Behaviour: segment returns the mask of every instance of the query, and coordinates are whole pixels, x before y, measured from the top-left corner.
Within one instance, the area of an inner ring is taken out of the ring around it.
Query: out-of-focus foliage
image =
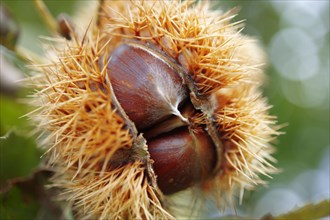
[[[273,214],[280,214],[310,202],[318,202],[323,199],[330,197],[330,185],[329,181],[330,165],[329,124],[329,24],[329,1],[274,1],[218,1],[216,5],[220,7],[231,8],[238,5],[241,10],[236,20],[246,19],[244,33],[254,36],[260,40],[266,52],[268,63],[266,70],[268,77],[265,87],[265,95],[269,97],[269,102],[274,106],[271,110],[272,114],[277,115],[280,124],[287,123],[288,125],[282,129],[286,134],[281,136],[276,143],[277,151],[275,156],[278,161],[277,166],[283,170],[270,181],[269,187],[260,189],[248,195],[241,212],[251,213],[255,216],[261,216],[267,211]]]
[[[279,124],[289,123],[281,130],[287,133],[281,136],[275,144],[278,150],[275,156],[278,161],[277,166],[281,168],[282,172],[269,181],[269,188],[260,188],[254,192],[247,192],[242,206],[238,206],[238,214],[242,216],[250,216],[259,217],[269,213],[277,215],[310,202],[317,202],[330,197],[329,168],[330,159],[329,140],[329,12],[329,1],[213,1],[214,8],[221,8],[225,11],[239,5],[240,11],[235,21],[246,19],[244,33],[256,37],[261,43],[265,50],[268,57],[268,65],[266,69],[268,77],[265,87],[265,95],[269,97],[269,101],[273,106],[271,113],[278,116]],[[30,91],[22,90],[14,96],[0,95],[0,183],[4,184],[7,179],[29,175],[39,163],[42,152],[36,149],[35,140],[28,136],[30,129],[26,118],[19,118],[28,112],[27,106],[20,104],[20,99],[25,97]],[[38,36],[49,34],[33,5],[33,1],[15,0],[1,0],[15,16],[21,27],[21,35],[18,44],[40,54],[42,50]],[[26,201],[20,189],[16,187],[4,198],[1,194],[0,219],[32,219],[37,217],[41,209],[39,204],[32,200]],[[72,14],[82,1],[76,0],[69,1],[45,1],[55,16],[62,12]],[[205,215],[211,217],[217,217],[223,215],[215,210],[214,205],[210,202],[210,209]],[[15,62],[16,68],[26,71],[23,65]],[[2,48],[0,48],[5,57],[12,57]]]
[[[14,54],[0,45],[1,58],[0,65],[1,82],[0,107],[0,179],[1,191],[6,191],[10,185],[7,181],[19,182],[22,176],[22,180],[27,182],[40,163],[40,158],[42,154],[41,150],[37,149],[34,137],[31,137],[31,127],[26,117],[21,117],[30,111],[27,106],[21,100],[26,98],[30,91],[21,88],[18,92],[16,88],[20,86],[17,81],[25,75],[27,70],[24,63],[13,55]],[[39,199],[40,192],[36,192],[31,186],[31,190],[27,190],[19,185],[13,185],[9,193],[5,193],[0,192],[0,219],[48,219],[55,216],[49,215],[43,205],[46,202]],[[16,0],[5,1],[1,0],[1,4],[6,6],[19,23],[20,31],[20,36],[17,43],[18,45],[38,53],[42,52],[39,36],[44,36],[49,35],[44,24],[40,18],[36,10],[32,1]],[[47,4],[55,14],[62,12],[66,12],[70,13],[73,7],[74,1],[69,1],[67,3],[52,1],[46,1]],[[40,184],[39,180],[34,180],[31,185]],[[0,22],[6,22],[2,19]]]

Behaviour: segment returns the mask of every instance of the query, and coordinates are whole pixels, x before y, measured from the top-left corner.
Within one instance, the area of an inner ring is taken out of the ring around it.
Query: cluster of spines
[[[169,3],[165,2],[147,2],[133,2],[129,4],[121,11],[122,8],[110,3],[104,8],[103,17],[100,28],[107,33],[119,41],[123,39],[139,39],[147,41],[159,46],[163,50],[178,61],[192,76],[201,93],[205,95],[210,95],[221,87],[225,86],[238,81],[243,77],[241,64],[235,56],[237,47],[244,43],[243,39],[238,32],[239,27],[229,23],[231,18],[235,17],[230,13],[221,15],[219,12],[209,10],[207,2],[194,3],[190,1],[181,3],[174,1]]]
[[[145,165],[140,161],[136,161],[112,170],[99,173],[87,173],[81,172],[77,174],[74,167],[63,172],[64,167],[59,164],[55,167],[59,170],[53,178],[53,182],[52,187],[57,187],[65,190],[60,194],[59,199],[72,202],[73,210],[76,211],[75,215],[80,219],[153,219],[156,217],[163,219],[172,219],[172,216],[163,208],[159,198],[160,196],[158,191],[153,188],[150,184],[145,176]]]
[[[278,170],[270,163],[277,162],[271,155],[274,151],[271,143],[279,133],[275,124],[275,117],[268,115],[269,107],[265,99],[261,97],[261,93],[254,87],[246,87],[244,88],[232,88],[224,94],[220,92],[216,96],[222,101],[223,105],[218,107],[215,113],[218,129],[222,135],[223,149],[223,159],[221,163],[221,175],[214,179],[214,189],[216,189],[222,194],[227,191],[228,187],[234,190],[240,189],[240,200],[242,200],[244,189],[252,189],[257,185],[266,183],[259,175],[263,175],[271,178],[270,174],[274,174]],[[229,194],[233,193],[229,189]]]
[[[91,218],[146,219],[151,219],[155,216],[166,218],[172,218],[162,207],[160,200],[161,195],[151,182],[150,177],[145,174],[147,166],[145,160],[133,160],[122,166],[113,165],[111,160],[118,151],[131,149],[133,145],[133,137],[125,121],[111,101],[111,92],[106,80],[106,68],[100,69],[99,62],[105,52],[105,47],[100,47],[98,35],[86,34],[84,40],[69,42],[61,49],[54,51],[58,55],[47,64],[33,66],[43,74],[32,78],[34,86],[38,88],[34,96],[34,104],[38,108],[29,114],[38,124],[38,130],[42,132],[39,145],[47,148],[48,163],[56,172],[52,185],[63,189],[62,198],[71,201],[75,210],[79,210],[77,215],[85,219]]]

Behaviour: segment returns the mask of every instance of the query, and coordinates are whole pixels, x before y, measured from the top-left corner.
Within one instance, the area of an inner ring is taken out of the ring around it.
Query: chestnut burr
[[[194,127],[194,123],[189,119],[198,113],[198,112],[189,101],[188,90],[181,77],[173,65],[180,65],[173,62],[171,63],[167,62],[165,57],[162,57],[162,53],[151,48],[143,46],[141,43],[136,42],[119,45],[112,54],[107,66],[107,74],[117,100],[120,106],[125,112],[128,117],[135,125],[139,133],[146,133],[145,137],[147,141],[148,150],[153,161],[153,166],[157,179],[158,186],[164,194],[171,194],[187,188],[206,179],[211,176],[214,167],[216,163],[216,152],[212,140],[205,130],[203,126]]]
[[[243,198],[244,191],[266,183],[262,175],[269,176],[278,171],[273,165],[273,141],[280,134],[275,117],[269,114],[269,105],[262,94],[263,69],[261,68],[265,61],[261,50],[254,39],[243,34],[241,23],[231,21],[235,16],[236,10],[227,11],[213,10],[209,1],[178,1],[152,0],[121,1],[104,0],[100,1],[84,1],[90,3],[80,17],[70,20],[59,17],[56,37],[45,44],[45,61],[33,61],[35,76],[31,78],[34,93],[30,103],[35,108],[29,115],[40,133],[38,143],[47,152],[46,163],[57,171],[50,182],[61,190],[61,199],[66,200],[79,219],[174,219],[176,214],[172,209],[176,204],[169,195],[192,187],[202,197],[211,197],[217,201],[219,208],[232,207],[234,198]],[[37,0],[38,6],[43,7],[42,0]]]

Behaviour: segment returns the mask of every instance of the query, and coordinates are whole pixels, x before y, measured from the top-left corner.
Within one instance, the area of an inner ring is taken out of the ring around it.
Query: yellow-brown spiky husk
[[[119,168],[113,168],[109,165],[111,159],[118,150],[131,150],[133,143],[133,138],[126,127],[126,123],[112,105],[110,88],[105,84],[105,70],[101,70],[98,65],[100,54],[104,48],[100,48],[89,38],[85,38],[84,43],[75,42],[67,44],[64,48],[57,52],[57,56],[51,64],[38,66],[43,75],[34,78],[35,85],[41,89],[35,94],[35,105],[40,107],[32,114],[34,119],[38,121],[42,139],[40,145],[48,148],[49,153],[48,164],[54,167],[56,174],[53,178],[54,186],[65,189],[61,197],[72,202],[79,218],[89,219],[98,218],[151,219],[155,216],[166,218],[170,218],[169,214],[163,209],[160,202],[161,194],[148,182],[148,178],[145,174],[147,168],[143,159],[130,162]]]
[[[155,183],[155,177],[147,149],[147,142],[139,147],[143,152],[141,157],[128,158],[128,163],[118,167],[109,165],[118,151],[135,151],[135,141],[122,116],[114,106],[105,68],[101,69],[100,62],[106,65],[112,51],[125,40],[138,40],[151,43],[165,51],[181,65],[191,76],[201,95],[207,98],[214,107],[205,113],[205,118],[212,118],[221,136],[222,148],[219,152],[219,170],[214,178],[199,185],[205,193],[214,192],[222,205],[231,201],[232,195],[240,189],[241,194],[246,189],[252,189],[256,184],[264,183],[258,176],[271,174],[277,170],[268,162],[274,160],[270,155],[273,151],[270,143],[278,134],[275,127],[275,118],[268,115],[269,106],[261,96],[259,89],[263,75],[260,66],[264,63],[262,53],[253,40],[240,34],[240,25],[229,23],[234,16],[233,12],[224,13],[210,10],[209,2],[203,1],[196,3],[188,1],[101,1],[99,12],[93,20],[80,33],[77,27],[73,41],[64,41],[62,45],[55,44],[49,64],[35,65],[40,73],[34,80],[34,85],[38,90],[34,95],[34,104],[39,107],[30,115],[39,125],[41,145],[47,149],[49,165],[54,167],[57,172],[53,179],[54,185],[63,189],[62,198],[71,202],[77,215],[82,218],[136,219],[173,218],[164,208],[162,194]]]

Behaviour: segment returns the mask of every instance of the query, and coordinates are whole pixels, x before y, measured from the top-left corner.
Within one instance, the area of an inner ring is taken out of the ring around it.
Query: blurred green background
[[[283,130],[286,134],[281,136],[276,144],[277,151],[275,156],[278,161],[277,166],[281,168],[282,172],[270,179],[268,188],[261,187],[254,192],[246,192],[244,204],[238,207],[238,215],[259,217],[267,213],[279,214],[310,202],[316,202],[330,197],[329,168],[330,153],[329,136],[329,7],[329,1],[274,1],[213,1],[214,8],[220,8],[225,11],[239,5],[240,11],[235,21],[246,19],[244,33],[255,37],[259,39],[267,54],[268,58],[267,74],[268,78],[265,88],[265,94],[273,106],[271,113],[278,116],[279,124],[289,123]],[[27,118],[19,118],[29,111],[21,102],[21,98],[25,97],[29,91],[19,88],[13,81],[23,77],[18,70],[25,71],[24,64],[16,61],[14,56],[1,47],[1,63],[0,126],[0,183],[3,184],[7,179],[30,174],[40,161],[41,151],[36,148],[34,140],[28,136],[29,130]],[[20,24],[21,30],[19,44],[38,53],[42,52],[39,42],[39,35],[49,35],[43,23],[33,5],[33,1],[1,0],[15,16]],[[0,219],[32,219],[37,218],[39,210],[38,204],[31,202],[24,202],[20,190],[14,190],[5,198],[1,198]],[[69,1],[45,1],[54,15],[64,12],[74,15],[75,9],[83,2],[76,0]],[[16,62],[17,75],[13,76],[4,76],[3,65],[3,58]],[[222,215],[213,208],[213,211],[204,214],[210,217],[216,217]],[[3,88],[8,86],[13,88],[8,92],[4,93]]]

